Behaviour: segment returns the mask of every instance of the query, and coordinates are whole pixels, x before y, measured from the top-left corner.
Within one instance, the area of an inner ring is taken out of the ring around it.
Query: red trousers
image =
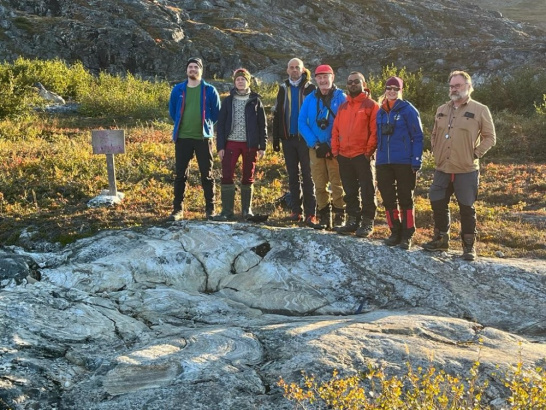
[[[234,175],[239,156],[242,156],[242,164],[243,168],[241,185],[250,185],[254,183],[254,177],[257,158],[257,148],[248,148],[247,142],[243,142],[227,141],[222,162],[222,173],[221,184],[226,185],[234,184]]]

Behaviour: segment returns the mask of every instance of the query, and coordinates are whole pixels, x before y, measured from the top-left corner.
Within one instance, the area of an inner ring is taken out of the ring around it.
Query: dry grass
[[[33,241],[45,240],[65,244],[105,229],[119,229],[128,227],[162,225],[171,211],[174,158],[174,151],[170,137],[171,125],[161,122],[140,123],[70,117],[53,118],[45,116],[25,123],[18,122],[20,138],[0,139],[0,156],[7,159],[0,164],[0,240],[2,244],[29,245],[29,237]],[[508,257],[546,258],[546,195],[546,164],[506,164],[491,160],[482,167],[480,199],[477,204],[480,236],[479,255],[494,256],[499,251]],[[114,126],[126,129],[126,154],[116,156],[117,188],[127,196],[117,208],[87,208],[87,202],[108,187],[105,156],[93,155],[90,142],[90,131],[100,123],[103,128]],[[265,159],[258,163],[254,212],[270,214],[269,225],[286,226],[284,219],[289,211],[274,206],[275,199],[287,191],[287,177],[282,155],[269,150]],[[426,194],[433,173],[429,154],[426,165],[420,175],[416,192],[417,232],[415,239],[417,244],[427,241],[432,232],[432,214]],[[203,219],[204,202],[196,163],[192,161],[186,206],[188,219]],[[384,212],[380,206],[373,240],[379,241],[387,235]],[[458,249],[457,233],[459,228],[457,207],[453,201],[454,220],[452,234],[454,249]],[[215,180],[220,181],[220,163],[215,161]],[[217,191],[218,211],[220,199]],[[241,210],[236,202],[236,211]]]

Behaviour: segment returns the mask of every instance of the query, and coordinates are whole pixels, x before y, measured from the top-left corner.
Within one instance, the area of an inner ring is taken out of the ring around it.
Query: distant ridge
[[[468,70],[477,76],[510,71],[525,65],[542,67],[546,50],[546,30],[530,24],[509,20],[506,15],[515,15],[544,22],[544,2],[527,0],[502,2],[487,0],[478,4],[454,0],[386,1],[331,0],[291,2],[284,0],[262,2],[138,0],[127,2],[108,0],[97,2],[84,1],[42,2],[28,1],[3,1],[0,5],[0,61],[12,61],[19,57],[47,59],[60,58],[68,62],[81,61],[85,67],[96,72],[124,73],[128,71],[146,78],[154,77],[175,81],[183,75],[180,62],[195,54],[205,59],[205,76],[227,78],[234,68],[243,65],[265,81],[275,81],[284,76],[284,65],[291,56],[299,56],[311,67],[327,61],[341,75],[355,68],[364,72],[377,72],[383,67],[390,64],[414,70],[421,68],[428,73],[445,73],[455,68]]]

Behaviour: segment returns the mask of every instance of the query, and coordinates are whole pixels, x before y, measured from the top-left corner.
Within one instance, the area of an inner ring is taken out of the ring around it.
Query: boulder
[[[477,262],[464,262],[458,253],[429,254],[417,247],[410,251],[387,247],[378,241],[338,235],[306,228],[274,228],[251,224],[185,221],[162,227],[103,232],[57,250],[42,252],[10,247],[2,252],[0,303],[0,400],[13,408],[160,409],[291,409],[294,405],[284,398],[277,380],[300,381],[302,370],[327,380],[335,369],[343,376],[353,375],[371,365],[384,367],[391,376],[404,374],[408,362],[413,366],[433,366],[452,374],[466,374],[476,360],[480,361],[480,380],[489,380],[484,402],[503,405],[507,396],[500,374],[520,362],[527,370],[546,365],[546,261],[479,258]],[[26,266],[36,266],[35,281],[9,281],[12,276],[31,275]]]

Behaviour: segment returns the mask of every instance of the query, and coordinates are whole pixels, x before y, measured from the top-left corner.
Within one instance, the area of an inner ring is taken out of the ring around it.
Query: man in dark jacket
[[[202,80],[203,64],[201,58],[190,58],[186,65],[187,80],[174,86],[171,92],[169,106],[169,113],[174,122],[172,138],[175,144],[175,173],[173,211],[168,220],[177,221],[183,218],[183,204],[188,176],[188,166],[195,153],[200,171],[202,188],[204,193],[207,219],[212,219],[214,212],[214,181],[212,173],[213,164],[212,141],[214,136],[213,128],[218,118],[220,107],[220,97],[214,86]]]
[[[234,220],[234,201],[235,193],[234,176],[238,158],[242,156],[241,201],[242,218],[248,220],[254,216],[251,209],[253,197],[256,165],[257,160],[264,157],[267,139],[267,127],[264,107],[259,95],[250,89],[251,75],[245,68],[240,68],[234,71],[234,87],[228,96],[223,99],[219,115],[217,130],[217,151],[222,164],[221,194],[222,206],[222,213],[213,219],[220,221]]]
[[[288,62],[287,71],[289,77],[279,87],[274,111],[273,124],[273,150],[279,153],[281,141],[289,180],[289,187],[291,199],[291,213],[289,220],[295,222],[301,222],[305,218],[306,223],[313,226],[317,223],[316,216],[316,200],[314,183],[311,176],[309,150],[304,140],[298,131],[298,119],[299,111],[305,97],[316,89],[310,81],[310,71],[304,67],[302,60],[294,58]]]

